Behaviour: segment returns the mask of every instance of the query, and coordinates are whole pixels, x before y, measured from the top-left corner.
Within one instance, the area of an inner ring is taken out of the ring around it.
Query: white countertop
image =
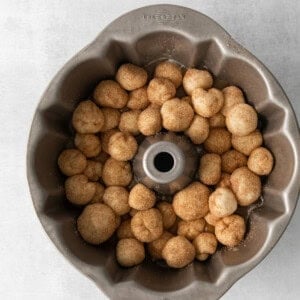
[[[147,0],[132,1],[126,0],[115,1],[91,0],[87,1],[71,0],[30,0],[0,0],[0,119],[1,123],[0,140],[0,196],[1,206],[0,229],[0,299],[106,299],[103,293],[88,279],[82,275],[64,259],[46,235],[35,214],[27,185],[25,169],[26,146],[31,120],[40,97],[50,80],[66,61],[93,39],[105,26],[121,14],[142,6],[167,2]],[[168,1],[171,3],[186,6],[201,11],[216,20],[238,41],[265,63],[282,85],[293,105],[299,120],[300,117],[300,33],[300,2],[295,0],[287,1],[271,0],[273,1],[206,0],[186,1]],[[298,206],[289,227],[275,248],[262,263],[235,284],[222,299],[300,299],[300,207]]]

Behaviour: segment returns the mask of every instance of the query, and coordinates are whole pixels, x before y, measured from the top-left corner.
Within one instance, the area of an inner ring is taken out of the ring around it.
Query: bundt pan
[[[63,255],[79,270],[94,281],[107,296],[112,299],[217,299],[241,277],[257,265],[274,246],[287,226],[295,208],[298,196],[300,179],[299,156],[300,141],[297,121],[286,95],[276,80],[261,62],[231,38],[227,32],[211,19],[200,13],[183,7],[168,5],[157,5],[137,9],[122,16],[113,22],[99,34],[97,38],[74,57],[59,71],[43,95],[34,117],[28,144],[27,163],[28,180],[34,205],[41,222],[50,238]],[[75,219],[80,212],[65,201],[63,186],[64,179],[57,167],[57,156],[71,140],[72,130],[70,123],[72,112],[79,100],[85,99],[100,80],[113,77],[118,66],[124,62],[131,62],[138,65],[151,67],[156,62],[165,59],[172,59],[185,66],[205,67],[213,73],[220,88],[229,83],[239,86],[243,89],[250,104],[254,105],[259,114],[265,143],[274,155],[276,163],[273,171],[265,183],[260,207],[248,211],[248,231],[244,243],[232,251],[222,248],[206,263],[195,262],[184,269],[175,270],[153,263],[149,260],[134,268],[126,269],[119,266],[115,260],[113,243],[107,243],[98,247],[86,245],[76,232]]]

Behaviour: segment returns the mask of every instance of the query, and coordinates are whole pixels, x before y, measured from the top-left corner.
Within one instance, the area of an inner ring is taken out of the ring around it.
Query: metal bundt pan
[[[299,190],[300,176],[299,159],[300,145],[299,130],[294,113],[284,92],[276,80],[263,64],[236,42],[214,21],[198,12],[183,7],[168,5],[157,5],[138,9],[124,15],[113,22],[90,44],[68,62],[53,79],[43,96],[37,109],[32,125],[28,146],[28,180],[34,205],[41,222],[52,241],[66,258],[84,274],[90,278],[112,299],[214,299],[219,297],[238,279],[257,265],[274,246],[287,226],[295,208]],[[186,66],[207,67],[215,76],[220,87],[227,82],[241,87],[247,95],[248,100],[260,114],[263,126],[263,133],[266,146],[272,150],[276,161],[275,168],[265,184],[263,192],[264,205],[253,211],[248,222],[248,231],[245,242],[234,251],[224,249],[220,250],[206,263],[196,262],[181,270],[164,268],[146,260],[142,265],[129,269],[120,268],[115,260],[113,245],[109,243],[97,248],[86,244],[79,237],[75,228],[75,218],[80,212],[66,202],[63,190],[63,180],[56,163],[58,155],[69,141],[72,133],[70,122],[72,112],[78,101],[88,96],[98,81],[113,77],[118,66],[123,62],[130,62],[144,66],[161,59],[172,59]]]

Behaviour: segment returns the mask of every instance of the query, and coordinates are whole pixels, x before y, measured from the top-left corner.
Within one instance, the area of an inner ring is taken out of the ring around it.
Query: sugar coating
[[[156,199],[155,193],[150,189],[144,185],[140,183],[138,183],[130,190],[129,197],[129,206],[137,210],[146,210],[151,208],[155,205]]]
[[[76,133],[74,141],[75,146],[87,157],[89,158],[97,156],[101,151],[101,142],[98,136],[97,136],[93,134],[82,134]]]
[[[130,238],[134,238],[134,236],[131,230],[131,219],[126,219],[128,220],[124,220],[120,225],[117,230],[117,235],[118,239]]]
[[[154,72],[154,76],[157,77],[169,79],[175,86],[177,89],[182,83],[182,78],[183,80],[182,72],[180,66],[174,63],[167,61],[166,61],[159,63],[156,67]]]
[[[147,244],[147,249],[152,259],[155,260],[163,259],[162,254],[163,249],[165,246],[168,240],[172,238],[173,236],[172,234],[166,231],[164,231],[162,235],[157,239]]]
[[[191,139],[194,144],[201,144],[205,141],[209,134],[209,126],[208,119],[200,116],[198,115],[194,115],[193,119],[189,127],[185,132],[186,135]]]
[[[95,184],[96,188],[95,193],[90,202],[88,203],[91,204],[95,203],[99,203],[103,202],[103,197],[104,191],[105,189],[103,185],[98,182],[93,183]]]
[[[141,110],[128,110],[130,111],[123,112],[121,115],[119,126],[119,129],[120,131],[129,133],[133,135],[138,135],[140,132],[138,126],[138,119],[141,112]]]
[[[146,108],[150,103],[148,99],[147,90],[147,86],[145,86],[134,90],[129,93],[129,99],[127,103],[127,107],[130,109],[135,110],[142,110]]]
[[[223,153],[221,157],[222,161],[221,166],[222,164],[222,171],[230,174],[236,169],[240,167],[248,165],[247,164],[247,157],[243,154],[235,150],[230,150],[224,153]]]
[[[209,125],[209,127],[213,128],[220,127],[226,127],[225,118],[223,114],[219,112],[219,113],[216,114],[212,116],[208,119]]]
[[[227,151],[231,148],[231,134],[224,128],[211,128],[208,136],[204,143],[204,146],[205,150],[211,153],[215,153],[220,155]]]
[[[154,106],[148,106],[147,108],[140,113],[138,120],[138,128],[141,133],[146,136],[154,135],[155,134],[159,132],[162,128],[162,121],[161,117],[160,110],[158,107]]]
[[[67,176],[71,176],[79,174],[83,172],[86,167],[87,163],[87,159],[86,158],[79,150],[75,149],[67,149],[62,151],[58,158],[58,165],[62,173]]]
[[[198,88],[207,89],[211,88],[213,83],[213,79],[211,75],[208,71],[204,70],[200,70],[192,68],[191,68],[186,71],[186,72],[183,78],[183,85],[185,92],[189,95],[191,95],[194,90]]]
[[[196,258],[201,261],[208,259],[208,255],[213,255],[216,251],[218,242],[214,234],[208,232],[204,232],[202,233],[201,233],[194,239],[193,244],[195,248],[196,252]]]
[[[90,160],[88,160],[87,163],[87,165],[83,173],[83,174],[87,176],[88,180],[93,181],[97,181],[101,178],[102,174],[102,163],[96,161]]]
[[[156,206],[162,215],[163,225],[164,228],[167,229],[171,228],[175,223],[177,218],[171,203],[169,203],[165,201],[160,201]]]
[[[178,222],[178,227],[177,234],[181,236],[183,236],[189,240],[194,240],[199,234],[200,233],[204,231],[205,225],[206,223],[204,219],[202,217],[201,219],[197,219],[192,221],[184,221],[182,220]]]
[[[224,187],[231,188],[230,178],[231,176],[230,174],[223,172],[222,171],[220,181],[218,182],[216,187]]]
[[[250,155],[247,164],[249,169],[256,174],[261,176],[270,174],[272,170],[273,166],[273,157],[270,151],[264,147],[260,147],[253,150]]]
[[[214,215],[210,212],[204,217],[204,218],[207,224],[212,225],[210,226],[215,226],[217,221],[221,219],[220,218]]]
[[[109,143],[111,136],[118,132],[120,132],[119,130],[115,128],[116,129],[112,129],[105,132],[101,133],[101,138],[102,150],[107,153],[109,153]]]
[[[219,155],[211,153],[207,153],[202,156],[200,160],[199,173],[199,178],[201,182],[207,185],[214,185],[218,183],[220,179],[221,175],[221,158]]]
[[[118,109],[115,108],[105,107],[101,109],[104,116],[104,124],[101,130],[103,132],[110,130],[119,126],[120,118],[121,114]]]
[[[103,196],[103,202],[114,210],[115,213],[120,216],[127,214],[130,210],[130,208],[128,202],[129,193],[124,187],[118,186],[110,186],[105,189]]]
[[[230,86],[228,87],[227,87],[222,90],[224,98],[224,104],[222,109],[221,112],[224,116],[226,116],[230,109],[237,104],[244,103],[245,101],[243,94],[243,93],[238,87],[234,86]]]

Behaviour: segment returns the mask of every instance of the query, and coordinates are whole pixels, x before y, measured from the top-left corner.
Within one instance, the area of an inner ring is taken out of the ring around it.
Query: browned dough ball
[[[229,247],[233,247],[238,245],[242,240],[244,236],[246,229],[245,223],[243,218],[238,215],[231,215],[224,218],[223,218],[216,223],[215,230],[215,235],[218,241],[224,245]]]
[[[157,207],[162,215],[163,223],[164,228],[167,229],[171,228],[175,223],[176,221],[176,215],[172,206],[173,205],[165,201],[162,201],[157,204]]]
[[[165,78],[153,78],[149,83],[147,90],[147,93],[149,101],[154,104],[161,106],[164,102],[174,97],[176,93],[176,89],[173,83],[169,80]]]
[[[102,110],[104,117],[104,124],[101,130],[103,132],[110,130],[117,127],[119,124],[121,115],[118,109],[107,107],[103,107]]]
[[[97,156],[101,151],[101,143],[99,137],[93,134],[82,134],[76,133],[74,141],[75,145],[85,156],[89,158]]]
[[[90,204],[96,203],[100,203],[103,202],[103,197],[104,191],[105,189],[103,185],[97,182],[95,182],[96,189],[95,193],[93,197],[89,203]]]
[[[87,163],[86,157],[78,150],[76,149],[67,149],[62,151],[58,158],[58,165],[62,173],[67,176],[71,176],[79,174],[83,172],[86,167]]]
[[[116,81],[125,89],[129,91],[131,91],[142,87],[146,84],[148,77],[147,72],[142,68],[132,64],[128,63],[120,66],[116,74]]]
[[[186,135],[191,139],[194,144],[201,144],[205,141],[209,134],[209,124],[207,118],[202,117],[198,115],[195,115],[189,127],[185,132]]]
[[[175,63],[169,62],[170,61],[165,61],[158,64],[155,69],[154,76],[155,77],[166,78],[170,80],[175,86],[177,89],[182,83],[182,74],[180,66]]]
[[[172,205],[175,212],[177,216],[186,221],[190,221],[202,218],[207,214],[208,210],[208,200],[210,192],[208,188],[204,185],[199,182],[194,182],[188,186],[175,194]]]
[[[259,147],[252,151],[249,157],[248,162],[248,167],[250,170],[258,175],[262,176],[263,175],[267,175],[271,173],[273,166],[273,157],[270,151],[267,149],[263,147]]]
[[[104,182],[107,186],[128,186],[132,179],[132,173],[130,163],[122,161],[118,161],[112,158],[109,158],[105,163],[103,167],[102,176],[102,178]]]
[[[218,183],[220,179],[221,175],[221,158],[220,156],[216,154],[212,154],[208,153],[203,155],[200,160],[199,173],[199,178],[201,182],[207,185],[214,185]]]
[[[168,100],[162,105],[161,109],[162,123],[164,128],[171,131],[178,132],[186,130],[190,125],[193,119],[194,113],[193,108],[188,103],[177,98],[172,99]]]
[[[87,165],[83,173],[83,174],[87,176],[90,181],[97,181],[101,178],[102,172],[102,163],[90,160],[88,160],[87,163]]]
[[[101,133],[101,137],[102,149],[104,151],[107,153],[109,152],[109,143],[111,136],[118,132],[120,132],[119,130],[115,129],[111,129],[111,130]]]
[[[83,134],[92,133],[96,133],[100,131],[104,125],[104,117],[103,112],[99,109],[95,103],[89,100],[87,100],[79,103],[79,105],[78,105],[73,113],[72,120],[72,124],[76,131]]]
[[[196,238],[199,234],[200,233],[204,231],[204,228],[206,223],[204,219],[202,218],[200,219],[199,219],[191,221],[179,221],[178,226],[177,234],[185,237],[189,240],[192,240]]]
[[[230,150],[222,154],[221,158],[222,160],[222,171],[230,174],[236,169],[240,167],[248,165],[247,164],[247,157],[243,154],[235,150]]]
[[[255,174],[246,167],[242,167],[235,170],[232,174],[230,178],[231,186],[232,190],[235,194],[239,205],[243,206],[247,206],[251,204],[257,200],[261,194],[261,184],[260,177]]]
[[[247,104],[237,104],[228,111],[226,118],[226,124],[227,128],[232,134],[240,136],[244,136],[249,134],[255,130],[257,126],[258,119],[257,114],[254,108],[251,106]]]
[[[152,209],[139,211],[132,217],[131,224],[131,229],[134,235],[139,241],[144,242],[151,242],[155,240],[161,236],[163,232],[163,225],[161,213],[157,209],[153,208],[150,208]]]
[[[223,114],[219,112],[208,119],[209,123],[209,125],[211,128],[222,127],[226,127],[226,125],[225,118]]]
[[[148,99],[147,90],[147,86],[145,86],[138,89],[134,90],[129,93],[129,99],[127,105],[128,108],[134,110],[142,110],[146,108],[150,103]]]
[[[189,95],[191,95],[194,90],[198,88],[207,89],[211,88],[213,84],[213,80],[212,76],[208,71],[204,70],[200,70],[191,68],[187,70],[183,78],[183,85],[185,92]]]
[[[151,208],[155,205],[156,199],[155,193],[144,185],[140,183],[138,183],[130,190],[129,197],[129,206],[132,208],[139,210],[146,210]]]
[[[230,109],[234,106],[238,104],[245,103],[245,99],[244,98],[243,93],[238,87],[234,86],[231,86],[227,87],[222,90],[224,98],[224,104],[222,109],[221,112],[224,116],[226,116]]]
[[[168,240],[164,248],[163,247],[162,255],[168,265],[169,266],[175,268],[182,268],[184,267],[193,261],[195,257],[195,249],[193,245],[186,238],[182,236],[177,236]]]
[[[111,208],[104,204],[99,203],[95,203],[86,206],[77,221],[77,227],[80,234],[83,239],[87,242],[91,244],[97,245],[102,243],[109,239],[112,235],[116,229],[119,224],[119,217],[115,214]]]
[[[93,94],[93,97],[98,105],[105,107],[109,107],[119,109],[125,107],[128,101],[128,95],[126,91],[116,82],[112,80],[102,80],[96,87]]]
[[[95,194],[96,190],[96,186],[93,182],[89,182],[87,177],[84,175],[73,175],[75,176],[68,177],[66,181],[65,182],[65,191],[67,199],[72,203],[78,205],[84,205],[91,201],[91,200]]]
[[[220,218],[214,215],[210,212],[204,217],[204,218],[207,224],[212,225],[210,226],[215,226],[217,221],[221,220],[220,219]]]
[[[163,248],[164,248],[168,240],[174,236],[170,233],[166,231],[157,239],[147,244],[147,248],[150,255],[153,260],[158,260],[163,258],[162,255]]]
[[[128,204],[128,198],[129,194],[127,190],[123,187],[119,186],[110,186],[105,189],[105,191],[103,197],[103,202],[114,210],[115,213],[120,216],[124,215],[130,211],[130,208]]]
[[[217,187],[231,188],[230,178],[231,176],[230,174],[223,172],[222,171],[220,181],[218,182]]]
[[[137,135],[139,134],[138,121],[139,116],[141,112],[140,110],[128,110],[130,111],[123,112],[121,115],[119,126],[120,131],[125,132],[127,132],[133,135]]]
[[[194,239],[193,244],[196,250],[196,258],[201,261],[205,260],[209,257],[206,255],[210,255],[215,253],[217,249],[217,245],[218,243],[216,238],[214,234],[208,232],[205,232],[201,233]]]
[[[118,239],[130,238],[134,238],[134,236],[131,230],[131,219],[126,219],[128,220],[124,220],[118,228],[117,231],[117,235]]]
[[[149,105],[145,110],[143,110],[140,114],[138,120],[138,128],[141,133],[146,136],[154,135],[155,134],[159,132],[162,128],[162,120],[161,118],[160,109],[154,106]]]
[[[138,148],[138,145],[135,138],[130,134],[125,132],[117,132],[110,137],[108,147],[108,151],[112,158],[113,158],[120,161],[127,161],[132,159],[136,153]]]
[[[205,140],[204,145],[205,150],[209,152],[218,154],[220,155],[227,151],[231,148],[231,134],[224,128],[211,128],[209,132],[209,137]]]

